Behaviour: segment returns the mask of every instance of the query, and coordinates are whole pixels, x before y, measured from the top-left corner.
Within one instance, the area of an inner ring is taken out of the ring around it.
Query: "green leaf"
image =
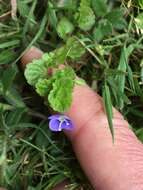
[[[13,47],[13,48],[19,45],[20,41],[21,40],[17,40],[16,39],[6,42],[1,43],[3,42],[1,42],[0,47],[0,49],[9,48],[9,47]]]
[[[17,7],[20,15],[24,17],[26,17],[29,13],[30,9],[26,2],[24,1],[17,1]]]
[[[72,37],[68,39],[66,44],[67,50],[68,51],[67,56],[74,60],[78,59],[85,54],[85,49],[81,43],[73,36],[74,37]]]
[[[71,35],[74,30],[74,25],[65,17],[63,17],[58,24],[57,29],[57,31],[59,35],[62,39],[66,39],[69,35]]]
[[[57,22],[58,22],[57,19],[56,12],[52,3],[50,2],[48,2],[48,11],[49,17],[49,21],[51,25],[51,27],[52,25],[54,29],[55,28],[56,30]]]
[[[49,139],[50,137],[50,133],[47,129],[47,124],[42,124],[40,127],[40,130],[37,130],[36,138],[35,139],[35,143],[38,147],[43,148],[43,147],[46,148],[49,144],[49,140],[48,142],[47,135]],[[40,126],[37,127],[38,129],[39,127]]]
[[[122,50],[119,63],[118,68],[118,70],[122,72],[122,75],[121,73],[116,76],[116,80],[118,85],[120,85],[118,87],[120,88],[121,92],[124,92],[125,84],[125,78],[127,66],[126,64],[127,58],[126,53],[126,49],[125,46]]]
[[[41,58],[47,66],[49,66],[49,62],[53,61],[52,60],[51,56],[52,57],[50,54],[51,53],[45,53],[41,56],[43,57]]]
[[[118,67],[118,71],[119,69],[122,73],[123,74],[118,74],[115,79],[116,81],[117,87],[118,85],[119,91],[122,91],[120,92],[124,93],[125,86],[126,72],[127,67],[126,62],[125,50],[123,49],[121,54],[120,61]],[[119,101],[118,99],[119,104],[119,108],[122,109],[123,109],[124,105],[124,101],[123,101],[122,97],[119,97]]]
[[[140,76],[142,84],[143,84],[143,61],[142,59],[140,65],[141,69],[140,72]]]
[[[25,38],[28,31],[29,27],[32,29],[36,29],[35,28],[36,23],[37,25],[36,20],[34,13],[35,7],[36,9],[37,0],[35,0],[34,2],[33,0],[31,7],[30,5],[30,10],[27,9],[28,12],[26,12],[26,10],[23,10],[27,7],[24,5],[28,5],[23,2],[21,2],[21,7],[19,8],[23,11],[25,11],[24,15],[22,16],[27,17],[26,21],[24,25],[22,34],[23,38],[24,38]],[[26,41],[24,39],[22,40]],[[28,6],[27,8],[29,8]],[[20,1],[19,2],[20,4]]]
[[[52,108],[56,111],[61,112],[65,112],[70,107],[72,99],[72,95],[73,83],[69,78],[62,78],[60,79],[55,81],[55,83],[53,85],[53,89],[50,93],[48,97],[48,99]]]
[[[138,0],[138,2],[141,8],[143,9],[143,0]]]
[[[70,9],[75,10],[76,6],[77,6],[77,2],[74,0],[58,0],[57,5],[55,5],[59,8],[66,9],[72,10]]]
[[[16,54],[15,56],[12,51],[8,51],[10,50],[8,49],[1,51],[0,58],[0,65],[8,64],[9,63],[14,62],[12,61],[16,58]]]
[[[142,32],[143,34],[143,13],[140,13],[135,19],[136,24],[139,30],[140,29]]]
[[[124,92],[121,92],[119,87],[116,83],[115,79],[112,77],[108,77],[108,80],[107,81],[110,86],[111,91],[112,93],[112,97],[114,97],[115,101],[116,108],[120,109],[121,107],[120,108],[120,104],[121,98],[123,102],[128,105],[132,103],[131,102],[129,98],[128,98]]]
[[[56,74],[57,74],[58,77],[58,73],[59,71],[59,76],[63,77],[67,77],[71,79],[72,80],[74,80],[76,76],[75,72],[72,68],[72,67],[69,66],[65,66],[65,68],[61,70],[57,71],[57,73],[56,73],[55,72],[55,77],[56,79]]]
[[[141,99],[143,103],[143,91],[140,84],[139,83],[138,79],[136,78],[134,78],[135,89],[136,91],[137,97],[138,95]]]
[[[112,103],[111,99],[110,90],[107,84],[106,83],[104,87],[103,94],[104,106],[107,116],[109,126],[112,136],[114,142],[114,134],[113,121],[112,123],[113,116]]]
[[[75,74],[71,67],[66,67],[62,70],[58,70],[55,74],[54,79],[55,77],[55,82],[53,84],[53,88],[50,92],[49,97],[48,95],[48,100],[52,108],[56,111],[60,112],[64,112],[68,110],[71,104],[72,100],[72,93],[74,85],[74,82]]]
[[[127,64],[127,67],[128,79],[130,85],[130,89],[131,88],[134,93],[135,91],[135,87],[134,82],[133,73],[131,68],[129,64]]]
[[[140,78],[141,76],[141,80],[143,83],[143,67],[141,67]]]
[[[51,189],[57,185],[58,184],[64,181],[65,181],[66,178],[64,174],[63,173],[59,173],[61,174],[54,175],[51,177],[47,186],[46,189]]]
[[[22,98],[19,93],[16,89],[11,87],[7,92],[4,97],[8,103],[14,106],[15,107],[25,107],[25,104]]]
[[[25,77],[27,80],[27,81],[30,85],[35,86],[39,79],[41,78],[44,79],[42,78],[47,78],[47,67],[45,65],[43,60],[41,59],[37,60],[33,60],[33,62],[26,65],[26,68],[24,73]]]
[[[54,54],[54,60],[53,60],[56,66],[61,65],[59,64],[64,64],[65,61],[67,57],[68,51],[67,47],[65,46],[62,47],[57,49],[53,52]]]
[[[94,39],[99,42],[101,40],[106,36],[112,34],[112,27],[111,23],[107,20],[103,19],[105,20],[101,20],[101,23],[100,21],[98,27],[95,27],[94,31],[93,32]]]
[[[10,114],[7,114],[6,120],[8,121],[6,122],[8,126],[10,126],[18,124],[20,122],[25,121],[25,119],[24,115],[27,110],[26,108],[22,107],[21,108],[13,109],[13,111],[11,112],[8,113]]]
[[[75,83],[78,85],[86,85],[86,83],[84,79],[78,78],[76,80],[75,78]]]
[[[87,31],[91,29],[95,23],[95,16],[93,11],[90,6],[85,5],[85,3],[82,3],[82,0],[80,5],[79,12],[79,13],[77,17],[78,18],[77,20],[79,28],[84,31]]]
[[[107,12],[108,11],[107,0],[92,0],[92,6],[95,13],[98,17],[102,17],[105,16],[105,15]]]
[[[48,95],[49,92],[52,86],[52,77],[51,79],[47,80],[49,79],[39,79],[38,82],[37,81],[35,88],[36,86],[36,91],[40,96],[44,96]]]
[[[81,5],[82,6],[86,6],[90,7],[91,3],[91,0],[81,0],[80,6]]]
[[[63,46],[63,47],[55,49],[55,50],[49,53],[47,53],[43,54],[42,59],[47,67],[53,68],[57,68],[58,65],[63,64],[64,64],[65,61],[67,56],[68,51],[66,46]]]
[[[124,14],[124,10],[120,8],[119,9],[115,9],[108,13],[105,17],[112,25],[114,28],[119,29],[124,29],[126,26],[126,22],[124,18],[123,19]]]
[[[31,186],[28,186],[28,189],[26,190],[35,190],[37,189]]]
[[[54,59],[54,55],[55,57],[54,52],[49,52],[51,53],[44,53],[41,59],[42,59],[42,60],[45,64],[47,67],[51,67],[55,66]]]
[[[136,135],[141,142],[143,142],[143,128],[140,128],[142,129],[138,129],[136,132]]]
[[[6,72],[5,70],[2,78],[3,88],[4,93],[6,93],[7,89],[8,90],[12,83],[16,75],[18,70],[17,69],[16,65],[13,65],[9,67],[6,69]]]
[[[12,106],[8,104],[0,103],[0,112],[1,110],[4,111],[12,110],[14,108]]]
[[[128,59],[130,55],[134,49],[135,48],[134,44],[129,45],[131,46],[126,47],[124,46],[121,53],[119,64],[117,69],[122,72],[119,73],[121,74],[117,74],[117,77],[116,75],[115,80],[120,92],[124,93],[125,86],[125,82],[126,76],[127,68],[130,69],[127,67],[128,61]],[[123,109],[124,105],[124,102],[121,96],[119,99],[119,105],[120,109]],[[132,75],[128,76],[130,81],[131,77],[130,79],[131,76]]]

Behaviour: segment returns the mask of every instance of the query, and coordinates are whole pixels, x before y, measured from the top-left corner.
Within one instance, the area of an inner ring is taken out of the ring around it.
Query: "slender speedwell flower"
[[[53,115],[47,118],[50,119],[49,126],[50,130],[53,131],[57,132],[58,131],[62,131],[62,129],[71,130],[75,127],[74,126],[72,122],[69,117],[65,116],[66,115],[57,114],[55,115]]]

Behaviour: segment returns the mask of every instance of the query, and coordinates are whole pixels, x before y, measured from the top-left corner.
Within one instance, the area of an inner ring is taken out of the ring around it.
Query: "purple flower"
[[[57,115],[53,115],[47,118],[50,119],[49,126],[50,130],[53,131],[57,132],[58,131],[62,131],[62,129],[71,130],[74,128],[73,124],[69,117],[65,116],[66,115],[56,114]]]

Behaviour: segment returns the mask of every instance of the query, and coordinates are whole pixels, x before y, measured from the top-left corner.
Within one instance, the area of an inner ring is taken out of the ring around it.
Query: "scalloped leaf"
[[[108,10],[107,0],[92,0],[92,6],[95,13],[98,17],[103,17],[107,14]]]
[[[98,42],[104,38],[105,36],[113,34],[112,33],[112,24],[106,19],[102,19],[99,23],[97,27],[95,27],[93,31],[93,35],[94,39]]]
[[[72,101],[72,97],[73,83],[69,78],[62,78],[60,79],[55,81],[55,83],[53,85],[53,89],[50,93],[48,97],[49,102],[52,108],[56,111],[61,112],[65,112],[70,106]]]
[[[77,17],[78,17],[78,24],[79,28],[83,30],[83,31],[87,31],[91,29],[95,23],[95,15],[92,9],[89,5],[91,3],[85,3],[85,1],[81,1],[79,11],[79,13]]]
[[[67,56],[68,51],[66,46],[62,46],[64,47],[61,47],[55,50],[54,53],[55,53],[54,56],[54,61],[56,66],[61,65],[59,64],[64,64],[65,61]]]
[[[39,79],[38,82],[37,81],[35,88],[36,86],[36,91],[39,95],[44,97],[44,96],[48,95],[49,92],[52,86],[53,79],[51,78],[52,79],[47,80],[49,79]]]
[[[28,83],[29,84],[33,86],[35,86],[39,79],[42,78],[47,78],[48,74],[47,73],[47,67],[45,65],[43,60],[41,59],[37,60],[33,60],[33,62],[26,65],[26,68],[24,74],[26,79]]]
[[[43,62],[44,62],[47,67],[54,67],[55,65],[54,59],[55,55],[55,53],[53,52],[49,52],[51,53],[44,53],[42,57]]]
[[[59,22],[57,27],[57,31],[59,35],[62,39],[66,39],[71,33],[72,35],[72,33],[74,30],[74,25],[65,17],[63,17]]]
[[[64,47],[61,47],[57,49],[56,49],[53,51],[52,52],[43,54],[42,59],[45,63],[47,66],[48,67],[57,68],[58,65],[63,64],[64,64],[65,61],[67,56],[67,50],[66,46],[62,46]]]
[[[79,41],[73,36],[74,37],[69,38],[67,41],[66,46],[68,51],[67,56],[74,60],[78,59],[85,54],[86,50],[85,49]]]
[[[59,70],[56,72],[54,77],[55,81],[53,84],[53,88],[50,92],[49,97],[48,95],[48,100],[52,108],[56,111],[60,112],[64,112],[68,110],[71,104],[72,100],[72,93],[74,85],[74,82],[75,74],[72,68],[68,67],[67,67],[62,70]]]
[[[124,18],[124,14],[125,10],[120,8],[117,8],[113,10],[106,15],[105,18],[112,24],[113,28],[118,29],[120,30],[125,28],[127,25],[126,20]]]

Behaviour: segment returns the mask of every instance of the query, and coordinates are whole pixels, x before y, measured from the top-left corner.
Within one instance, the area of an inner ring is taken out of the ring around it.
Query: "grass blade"
[[[112,102],[110,92],[110,90],[107,84],[105,82],[104,91],[103,89],[103,94],[104,106],[107,116],[109,126],[112,136],[113,142],[114,140],[114,135],[113,122],[112,121],[113,117]]]

